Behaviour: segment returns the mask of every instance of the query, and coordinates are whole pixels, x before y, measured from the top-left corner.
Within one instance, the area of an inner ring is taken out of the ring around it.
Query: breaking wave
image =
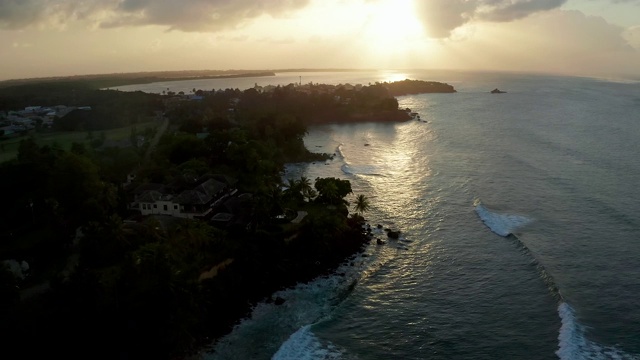
[[[493,232],[501,236],[512,238],[517,244],[524,255],[531,258],[531,264],[535,266],[542,280],[546,283],[551,295],[558,300],[558,313],[561,320],[561,326],[558,337],[558,349],[555,354],[562,360],[640,360],[640,355],[632,355],[614,347],[597,344],[586,337],[585,327],[576,318],[575,311],[567,302],[562,295],[552,276],[546,270],[543,265],[539,263],[535,256],[520,239],[513,235],[514,231],[532,222],[530,218],[520,215],[498,213],[488,210],[478,199],[474,203],[476,212],[485,225]]]
[[[282,345],[272,358],[272,360],[337,360],[342,358],[342,352],[337,347],[330,343],[322,344],[319,339],[315,336],[311,330],[311,325],[306,325],[291,335],[287,341],[282,344]]]
[[[336,154],[341,160],[346,161],[346,159],[343,152],[343,144],[339,144],[341,145],[338,145],[335,151]]]
[[[342,165],[341,169],[345,174],[350,175],[357,175],[380,176],[385,176],[380,173],[378,167],[370,165],[365,165],[353,166],[347,163]]]
[[[273,293],[272,298],[281,298],[285,302],[278,306],[272,301],[264,301],[257,304],[253,309],[250,317],[245,319],[235,326],[232,332],[222,338],[201,354],[200,359],[205,360],[232,359],[262,359],[267,354],[276,354],[272,359],[337,359],[338,352],[331,344],[321,345],[310,330],[311,325],[329,316],[334,307],[341,303],[353,290],[361,276],[361,267],[366,262],[362,256],[356,255],[337,269],[334,274],[320,277],[308,283],[299,284],[291,288]]]
[[[355,165],[350,163],[344,153],[343,148],[343,144],[341,144],[335,149],[336,156],[343,164],[341,167],[342,172],[347,175],[351,175],[378,176],[384,176],[379,166],[371,165]]]
[[[559,342],[559,348],[555,354],[562,360],[607,360],[611,359],[620,360],[635,360],[640,359],[640,355],[632,355],[614,347],[600,345],[586,338],[585,331],[585,327],[577,321],[574,310],[567,302],[561,302],[558,308],[558,312],[562,323],[558,338]]]
[[[501,236],[506,237],[512,235],[515,230],[532,222],[532,219],[525,216],[512,214],[505,214],[493,212],[488,209],[477,199],[474,203],[476,212],[485,225],[493,232]]]

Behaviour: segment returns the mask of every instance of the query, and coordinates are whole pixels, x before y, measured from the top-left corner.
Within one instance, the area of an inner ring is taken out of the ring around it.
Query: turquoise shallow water
[[[285,177],[335,176],[350,180],[355,194],[369,195],[374,206],[366,216],[370,223],[402,230],[402,239],[371,246],[332,276],[278,294],[287,300],[283,305],[259,304],[253,315],[201,356],[212,359],[640,359],[640,239],[640,196],[635,188],[640,182],[640,120],[640,85],[636,83],[519,74],[408,72],[309,74],[310,81],[332,83],[360,83],[403,78],[444,81],[456,86],[457,94],[430,94],[400,97],[400,105],[419,112],[422,120],[396,124],[362,124],[313,127],[305,140],[309,150],[336,153],[335,159],[327,164],[291,164]],[[497,87],[508,93],[493,95],[487,92]],[[285,82],[299,76],[290,74],[276,79]],[[245,88],[254,85],[243,79]]]

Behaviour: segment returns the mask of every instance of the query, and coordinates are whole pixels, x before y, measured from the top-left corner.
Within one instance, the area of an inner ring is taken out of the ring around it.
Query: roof
[[[214,196],[226,187],[226,184],[225,184],[214,179],[210,179],[197,186],[194,190],[201,192],[210,196]]]
[[[235,185],[233,184],[237,183],[237,179],[234,178],[227,175],[221,174],[214,174],[208,173],[201,176],[200,181],[202,181],[205,179],[214,179],[218,181],[226,184],[230,186]]]
[[[174,202],[183,205],[201,205],[208,204],[212,200],[212,196],[203,193],[199,191],[193,190],[185,190],[178,195],[174,200]]]
[[[163,194],[157,191],[153,190],[148,190],[143,193],[139,196],[137,201],[139,202],[152,203],[157,201],[161,199],[163,195]]]

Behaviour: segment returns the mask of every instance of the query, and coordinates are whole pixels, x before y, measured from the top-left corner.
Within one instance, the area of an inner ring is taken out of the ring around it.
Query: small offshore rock
[[[387,234],[388,237],[394,239],[398,239],[400,235],[400,232],[398,231],[389,231]]]

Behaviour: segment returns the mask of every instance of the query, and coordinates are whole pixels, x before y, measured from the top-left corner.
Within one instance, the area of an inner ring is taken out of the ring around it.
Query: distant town
[[[78,106],[80,107],[61,105],[55,106],[30,106],[26,107],[22,110],[14,110],[6,112],[0,112],[0,137],[7,137],[25,134],[30,130],[36,129],[38,127],[49,129],[52,127],[55,119],[64,117],[69,113],[75,110],[84,111],[91,111],[91,106]]]

